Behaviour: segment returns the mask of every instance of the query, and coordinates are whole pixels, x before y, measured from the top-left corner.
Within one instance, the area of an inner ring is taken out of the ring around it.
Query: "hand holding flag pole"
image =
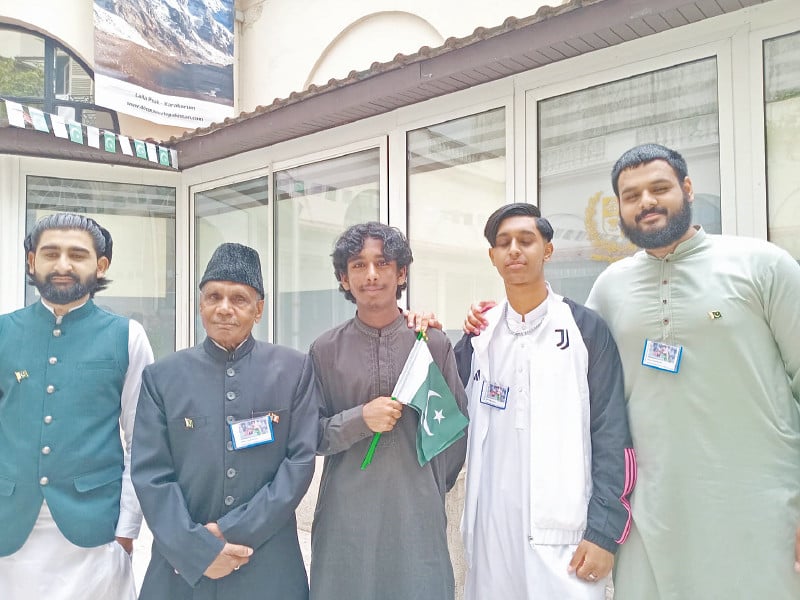
[[[424,466],[431,459],[464,435],[464,430],[468,424],[468,420],[461,412],[454,397],[431,355],[426,343],[427,337],[424,331],[420,331],[392,393],[392,399],[410,406],[419,413],[420,419],[417,435],[417,455],[420,466]],[[361,465],[361,470],[365,470],[371,462],[382,433],[378,432],[373,435],[372,441]]]
[[[373,436],[369,447],[361,464],[361,470],[366,470],[372,460],[381,436],[381,432],[376,432]],[[417,341],[424,339],[427,340],[427,337],[423,328],[416,336]],[[397,401],[397,398],[392,394],[391,399]]]
[[[373,436],[369,447],[362,462],[361,466],[361,470],[365,470],[371,462],[379,442],[381,436],[381,432],[376,432]],[[393,395],[392,400],[397,400]]]

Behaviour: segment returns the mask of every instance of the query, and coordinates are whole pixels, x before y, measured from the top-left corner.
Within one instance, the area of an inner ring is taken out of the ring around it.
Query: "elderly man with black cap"
[[[158,361],[144,371],[133,448],[133,482],[154,537],[152,554],[139,599],[223,599],[257,597],[287,600],[307,599],[309,589],[296,531],[295,510],[312,479],[317,441],[319,399],[311,361],[299,352],[253,339],[251,329],[263,317],[264,297],[260,260],[255,249],[227,242],[216,249],[201,280],[199,309],[207,337],[202,343]]]
[[[130,480],[129,453],[142,370],[154,358],[141,324],[103,310],[92,301],[94,294],[108,287],[107,271],[112,257],[112,236],[93,219],[73,213],[59,213],[40,218],[24,241],[29,282],[38,289],[42,300],[25,308],[0,317],[0,587],[0,599],[101,600],[133,600],[136,594],[129,554],[141,523],[141,511]]]

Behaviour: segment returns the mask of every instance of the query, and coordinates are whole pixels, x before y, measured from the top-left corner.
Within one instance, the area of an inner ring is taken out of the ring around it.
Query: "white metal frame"
[[[563,81],[526,90],[525,95],[525,120],[527,128],[524,133],[527,162],[525,169],[524,187],[526,197],[538,206],[538,134],[537,111],[539,101],[643,74],[706,58],[717,58],[720,155],[720,186],[722,230],[729,233],[736,231],[735,181],[734,177],[733,150],[734,144],[732,107],[730,100],[731,88],[730,75],[730,45],[726,39],[688,49],[653,56],[646,60],[640,58],[630,63],[590,72],[569,81]]]
[[[271,193],[272,187],[271,169],[267,166],[256,170],[237,173],[232,175],[191,185],[182,184],[182,196],[186,202],[185,213],[188,217],[185,221],[186,246],[189,250],[186,257],[187,263],[183,266],[187,290],[187,302],[184,306],[184,314],[181,320],[186,326],[184,345],[178,347],[187,347],[197,342],[197,333],[195,328],[198,305],[198,295],[195,259],[195,207],[194,198],[195,194],[266,176],[268,194]],[[272,298],[272,243],[268,247],[268,254],[262,262],[265,280],[265,292],[268,298]],[[272,210],[268,210],[267,220],[271,240],[272,224]],[[268,328],[271,342],[272,327]],[[267,202],[271,209],[272,202],[270,198]]]
[[[501,108],[505,108],[506,161],[506,202],[512,202],[515,195],[514,167],[515,163],[515,151],[513,126],[514,118],[513,89],[509,84],[502,87],[495,86],[493,92],[503,92],[503,96],[497,96],[454,108],[451,103],[447,110],[427,111],[427,115],[423,118],[399,120],[397,126],[389,133],[390,147],[395,150],[390,155],[390,170],[395,176],[390,183],[393,192],[389,201],[389,223],[407,234],[408,214],[407,183],[408,179],[407,162],[407,134],[417,129],[471,116]],[[406,109],[405,117],[415,116]],[[438,103],[441,110],[447,107]]]
[[[20,191],[19,159],[11,156],[0,156],[0,222],[2,226],[2,236],[0,236],[0,263],[3,273],[0,289],[0,313],[6,313],[22,306],[24,295],[24,277],[18,276],[25,259],[22,245],[25,233],[25,193]]]
[[[523,128],[519,135],[525,139],[517,153],[524,156],[524,165],[519,164],[516,171],[517,187],[528,201],[538,204],[538,158],[537,103],[551,97],[704,58],[715,57],[717,61],[719,118],[721,219],[723,233],[767,238],[766,212],[764,131],[763,108],[763,62],[759,45],[765,39],[800,29],[800,9],[794,0],[774,0],[768,3],[654,35],[557,63],[517,76],[515,103],[518,120]],[[743,16],[750,20],[743,24]]]
[[[764,67],[763,44],[770,39],[793,33],[800,33],[800,10],[797,10],[798,18],[777,25],[752,30],[746,40],[742,40],[742,44],[746,43],[749,57],[748,67],[751,79],[749,89],[737,90],[747,95],[751,109],[750,114],[749,149],[752,155],[750,172],[751,178],[750,194],[754,200],[753,211],[746,216],[752,221],[755,236],[767,239],[769,226],[767,196],[766,132],[764,86]],[[746,215],[740,215],[741,220]]]
[[[30,157],[3,157],[0,161],[0,172],[3,176],[0,190],[10,192],[10,197],[18,199],[17,203],[0,203],[2,223],[14,223],[16,228],[4,227],[4,233],[0,248],[4,248],[3,265],[14,265],[14,273],[19,273],[18,268],[25,263],[22,245],[26,230],[25,222],[27,206],[26,183],[27,176],[53,177],[57,178],[168,187],[176,189],[176,267],[181,264],[182,255],[186,250],[180,243],[181,220],[180,215],[180,174],[176,172],[161,171],[131,167]],[[0,298],[3,312],[24,306],[25,288],[24,277],[4,277]],[[180,347],[180,317],[184,291],[179,275],[176,285],[176,346]]]
[[[276,239],[275,220],[276,205],[274,201],[274,191],[273,178],[275,173],[288,169],[295,168],[336,158],[375,148],[379,149],[379,220],[385,221],[388,214],[388,138],[384,135],[342,145],[332,149],[314,152],[273,163],[270,178],[271,217],[270,226],[270,237],[272,241],[269,260],[269,286],[271,302],[268,311],[270,322],[269,333],[270,341],[274,340],[277,304],[274,300],[276,296],[274,276],[275,268],[274,248]]]

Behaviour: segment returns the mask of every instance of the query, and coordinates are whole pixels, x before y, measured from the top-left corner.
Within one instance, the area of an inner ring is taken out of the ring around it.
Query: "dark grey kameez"
[[[415,341],[415,332],[407,328],[402,315],[384,330],[372,329],[355,318],[319,337],[310,348],[315,371],[323,390],[319,453],[326,456],[312,533],[311,596],[313,600],[453,600],[454,584],[446,533],[445,494],[454,483],[465,457],[466,436],[421,468],[418,463],[415,449],[418,419],[413,409],[405,408],[394,430],[383,434],[371,465],[364,472],[359,468],[373,435],[362,419],[362,405],[379,396],[389,396]],[[451,343],[441,331],[430,331],[428,344],[432,355],[453,392],[462,411],[466,414],[466,396],[459,380]]]

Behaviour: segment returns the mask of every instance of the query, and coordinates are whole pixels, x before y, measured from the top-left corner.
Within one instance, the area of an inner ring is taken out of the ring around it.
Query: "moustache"
[[[62,274],[54,273],[50,273],[52,274],[47,275],[45,279],[47,283],[52,284],[54,279],[57,277],[61,278],[65,277],[69,277],[73,282],[78,283],[80,282],[79,278],[74,274],[70,273]]]
[[[662,207],[654,207],[654,208],[644,211],[635,217],[635,221],[638,223],[643,219],[652,214],[656,214],[667,215],[667,210]]]

